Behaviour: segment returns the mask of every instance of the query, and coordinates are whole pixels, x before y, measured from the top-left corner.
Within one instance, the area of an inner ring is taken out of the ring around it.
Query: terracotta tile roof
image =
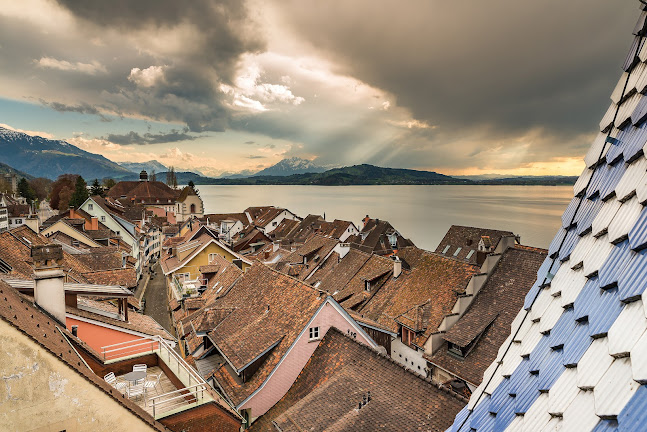
[[[30,206],[26,204],[11,204],[7,205],[7,212],[10,218],[11,217],[22,217],[26,216],[30,214]]]
[[[337,292],[333,292],[333,297],[345,308],[352,309],[356,308],[378,292],[383,284],[387,281],[393,269],[393,262],[390,258],[386,258],[376,255],[371,255],[353,277],[349,281],[345,286],[337,288]],[[366,291],[366,286],[367,280],[370,284],[370,291]]]
[[[156,204],[159,198],[161,204],[167,204],[169,199],[174,204],[178,193],[162,182],[156,181],[121,181],[111,188],[106,195],[114,199],[119,199],[124,196],[129,199],[135,198],[139,203],[143,199],[148,204]]]
[[[185,298],[183,301],[183,306],[185,310],[189,313],[191,313],[191,312],[199,309],[205,305],[205,299],[200,297],[194,297],[190,298]]]
[[[121,269],[122,265],[122,253],[114,247],[100,247],[88,249],[88,253],[84,253],[75,255],[75,258],[85,264],[90,268],[95,271],[118,269]]]
[[[19,330],[77,373],[81,375],[92,385],[100,389],[141,419],[144,424],[158,431],[168,431],[161,423],[154,421],[152,417],[136,404],[123,396],[120,392],[108,384],[87,367],[80,356],[75,350],[71,350],[68,340],[73,343],[78,340],[65,328],[44,313],[38,308],[34,307],[32,302],[20,295],[15,290],[0,280],[0,318]]]
[[[176,226],[178,225],[170,225],[166,226],[163,226],[162,229],[162,233],[165,234],[177,234],[179,230],[180,229]]]
[[[119,285],[131,289],[131,290],[137,287],[137,276],[135,268],[120,268],[118,269],[97,271],[85,273],[83,274],[89,283],[101,285]]]
[[[485,370],[496,357],[499,347],[509,334],[512,321],[523,305],[525,296],[536,280],[538,270],[547,255],[547,251],[542,249],[515,248],[506,250],[493,271],[465,313],[449,330],[444,336],[444,339],[464,348],[475,340],[475,344],[464,359],[448,353],[446,344],[438,349],[429,360],[444,369],[475,385],[480,384]]]
[[[319,288],[326,291],[331,294],[341,291],[350,281],[364,265],[369,259],[371,255],[355,249],[350,249],[344,257],[326,274],[316,274],[311,277],[314,284],[317,280],[321,280]],[[332,256],[328,260],[335,259]]]
[[[240,252],[245,250],[249,246],[254,243],[271,243],[271,239],[255,227],[249,227],[249,229],[242,231],[243,237],[233,243],[232,249],[236,252]]]
[[[274,267],[276,270],[284,272],[301,280],[305,280],[316,268],[321,261],[329,254],[338,243],[338,240],[317,235],[314,235],[303,245],[286,257],[277,263]],[[307,260],[307,264],[303,266],[304,258]]]
[[[261,227],[265,227],[274,219],[282,213],[285,209],[281,208],[277,208],[271,207],[266,210],[259,215],[254,221],[254,225]]]
[[[467,256],[472,250],[477,251],[479,242],[483,236],[489,237],[493,248],[496,248],[501,238],[505,236],[514,236],[513,232],[482,228],[452,225],[447,232],[437,247],[435,252],[441,254],[449,246],[445,255],[449,256],[453,256],[459,246],[461,249],[455,258],[475,263],[477,262],[477,255],[475,251],[468,260]]]
[[[223,257],[217,255],[211,264],[218,266],[219,271],[210,277],[207,282],[207,288],[202,295],[207,305],[214,301],[218,297],[226,294],[230,287],[242,276],[243,272],[238,266],[228,261]]]
[[[208,219],[209,224],[218,224],[225,220],[237,220],[241,222],[245,226],[249,226],[249,221],[247,217],[244,213],[225,213],[223,214],[205,214],[200,220],[206,224]]]
[[[390,359],[351,339],[332,327],[316,349],[306,366],[285,396],[266,413],[252,424],[251,431],[279,431],[288,432],[317,431],[402,431],[415,430],[435,432],[445,431],[452,423],[454,417],[463,407],[467,401],[412,374]],[[370,400],[359,410],[358,405],[370,391]]]
[[[396,254],[401,261],[404,269],[410,269],[416,266],[427,251],[414,247],[406,247],[399,250]]]
[[[194,189],[189,186],[185,186],[181,191],[177,198],[176,199],[177,202],[183,202],[190,196],[197,196],[197,194]]]
[[[278,240],[285,240],[286,245],[290,243],[288,239],[293,232],[297,230],[300,225],[300,221],[296,220],[289,219],[285,219],[280,222],[278,226],[270,233],[272,238]]]
[[[241,383],[234,379],[225,367],[218,368],[214,376],[225,392],[235,404],[240,403],[263,383],[319,307],[325,302],[326,297],[318,291],[295,279],[275,271],[259,263],[255,263],[226,294],[210,305],[210,309],[233,309],[221,323],[209,333],[209,337],[235,368],[241,370],[267,349],[278,343],[269,353],[259,368],[247,382]]]
[[[169,306],[171,311],[175,311],[179,309],[181,306],[181,305],[175,297],[172,297],[169,303]]]
[[[36,233],[26,226],[22,226],[0,233],[0,251],[2,251],[2,259],[14,268],[9,275],[30,279],[33,272],[31,254],[31,245],[44,245],[51,242],[45,237]],[[82,274],[93,270],[78,259],[75,256],[64,251],[63,268],[70,282],[74,281],[82,283],[88,282]]]
[[[332,222],[326,221],[322,221],[318,230],[319,234],[323,235],[338,239],[345,234],[351,225],[354,225],[349,221],[340,220],[336,219]]]
[[[432,332],[436,332],[444,317],[451,312],[459,293],[463,293],[472,276],[479,273],[480,269],[476,266],[457,260],[450,259],[433,253],[425,252],[412,270],[403,270],[400,276],[396,279],[391,277],[384,285],[358,312],[363,316],[373,320],[391,329],[393,333],[398,333],[398,322],[421,332],[417,335],[416,344],[421,347]]]
[[[77,308],[66,306],[67,313],[68,313],[129,330],[135,331],[149,335],[157,335],[169,340],[175,340],[172,336],[152,318],[149,316],[138,313],[128,313],[129,322],[114,318],[108,317]],[[114,314],[118,314],[118,309],[108,302],[92,300],[78,295],[77,300],[79,306],[84,306],[97,309]]]
[[[208,274],[217,273],[220,267],[218,265],[214,264],[207,264],[209,265],[204,265],[199,267],[199,272],[203,274]]]
[[[376,219],[367,219],[364,226],[361,231],[361,236],[349,238],[348,242],[352,242],[354,246],[367,253],[375,253],[381,255],[390,255],[397,250],[409,246],[414,246],[412,241],[405,238],[387,221]],[[396,234],[396,245],[392,247],[389,237]]]

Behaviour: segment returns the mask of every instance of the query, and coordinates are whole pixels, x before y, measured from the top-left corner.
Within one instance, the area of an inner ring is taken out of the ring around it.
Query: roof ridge
[[[396,361],[392,358],[375,350],[344,333],[334,326],[331,326],[328,331],[333,330],[342,336],[355,343],[372,354],[397,366],[400,370],[427,384],[450,395],[463,403],[468,404],[469,399],[459,395],[452,391],[428,380],[417,374],[413,373],[408,370],[401,364]]]

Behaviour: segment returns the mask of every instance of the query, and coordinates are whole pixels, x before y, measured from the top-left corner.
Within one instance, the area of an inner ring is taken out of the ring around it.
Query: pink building
[[[187,344],[187,350],[194,358],[198,371],[236,407],[246,419],[252,422],[276,404],[292,385],[329,329],[334,327],[364,344],[376,349],[377,345],[331,296],[294,278],[257,263],[252,266],[233,286],[222,292],[200,310],[182,321],[179,337]]]

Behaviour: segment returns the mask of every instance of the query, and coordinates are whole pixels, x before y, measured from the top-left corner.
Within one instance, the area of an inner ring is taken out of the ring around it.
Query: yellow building
[[[206,280],[202,280],[202,276],[199,270],[201,266],[209,265],[217,256],[222,256],[228,261],[234,263],[244,271],[252,265],[250,261],[237,254],[216,239],[209,229],[203,226],[198,228],[184,238],[169,242],[164,247],[161,262],[161,266],[171,292],[179,299],[185,296],[197,295],[206,285]]]

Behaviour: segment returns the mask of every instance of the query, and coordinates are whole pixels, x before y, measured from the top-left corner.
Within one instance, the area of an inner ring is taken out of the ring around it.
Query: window
[[[101,222],[105,222],[106,220],[105,216],[101,216],[100,218]]]
[[[275,227],[277,226],[277,222],[276,221],[272,223],[272,226]]]
[[[443,249],[442,254],[446,254],[450,247],[450,245],[448,245]]]
[[[371,281],[367,280],[365,282],[365,291],[370,292],[370,282]]]
[[[313,327],[309,328],[309,339],[312,340],[317,340],[319,339],[320,331],[318,325],[317,327]]]
[[[209,263],[216,259],[217,254],[215,253],[209,253],[208,256],[208,261]]]
[[[470,259],[474,253],[476,251],[472,249],[471,251],[470,249],[470,251],[466,257],[466,259]]]
[[[462,249],[461,247],[458,247],[454,253],[453,255],[454,257],[458,256],[458,255]]]
[[[401,342],[407,345],[412,345],[415,337],[415,332],[403,326],[402,329],[401,336]]]
[[[89,203],[91,204],[88,204],[88,210],[92,211],[93,209],[93,204]]]
[[[22,223],[22,219],[16,219],[15,223],[17,224],[21,224]]]

